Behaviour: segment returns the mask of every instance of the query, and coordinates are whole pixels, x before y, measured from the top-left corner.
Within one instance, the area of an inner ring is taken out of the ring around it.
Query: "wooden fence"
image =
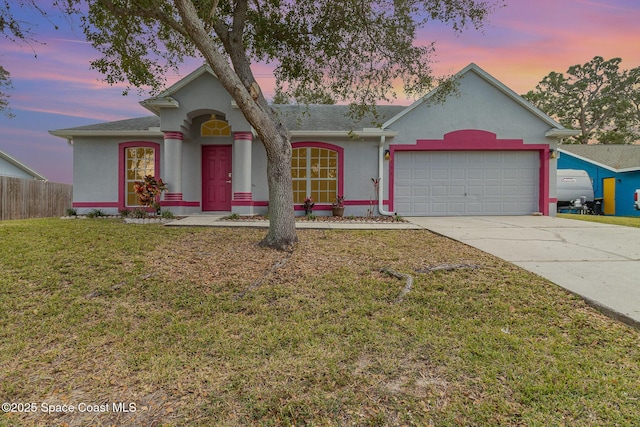
[[[53,217],[58,217],[66,214],[66,210],[72,206],[72,185],[12,177],[0,176],[0,220]]]

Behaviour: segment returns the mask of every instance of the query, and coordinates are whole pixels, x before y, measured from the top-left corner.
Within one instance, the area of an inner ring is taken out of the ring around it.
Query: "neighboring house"
[[[556,214],[556,160],[553,154],[558,140],[578,133],[563,127],[474,64],[470,64],[456,75],[458,89],[443,103],[433,102],[433,92],[410,106],[380,106],[377,126],[367,119],[356,123],[349,119],[347,105],[312,105],[308,106],[274,105],[279,117],[291,129],[293,150],[292,169],[295,208],[300,214],[305,196],[311,196],[315,202],[314,214],[329,214],[336,195],[345,195],[346,215],[366,215],[369,210],[379,213],[395,213],[406,216],[485,215],[526,215],[536,212],[548,215]],[[157,96],[141,102],[154,116],[52,131],[53,135],[66,138],[73,147],[74,167],[74,206],[80,211],[97,208],[113,212],[137,206],[132,184],[148,173],[162,178],[169,188],[162,198],[162,207],[180,215],[213,212],[232,212],[245,215],[266,213],[268,208],[265,150],[241,112],[207,66],[202,66]],[[379,179],[379,193],[375,193],[373,181]]]
[[[5,176],[46,181],[46,178],[0,150],[0,176]]]
[[[592,180],[595,198],[601,198],[603,202],[602,210],[605,215],[631,216],[640,216],[640,211],[635,210],[633,206],[635,189],[640,189],[640,145],[599,145],[559,145],[560,156],[558,163],[558,169],[574,169],[585,170]]]

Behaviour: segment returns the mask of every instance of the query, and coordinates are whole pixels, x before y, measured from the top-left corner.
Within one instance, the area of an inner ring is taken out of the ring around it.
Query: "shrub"
[[[138,209],[134,209],[131,213],[131,217],[136,218],[147,218],[148,214],[146,210],[147,209],[141,208],[136,208]]]
[[[88,218],[92,218],[101,217],[107,216],[105,214],[102,210],[98,209],[92,209],[87,215]]]
[[[134,190],[141,205],[149,207],[155,203],[162,192],[167,190],[166,184],[159,178],[157,179],[151,175],[146,175],[143,182],[136,181],[134,184]]]

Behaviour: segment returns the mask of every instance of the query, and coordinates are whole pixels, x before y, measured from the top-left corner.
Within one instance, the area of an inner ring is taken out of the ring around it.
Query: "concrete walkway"
[[[576,294],[610,315],[636,327],[640,327],[640,228],[635,228],[601,224],[571,219],[536,216],[511,216],[507,217],[409,217],[407,223],[321,222],[296,222],[297,228],[360,229],[426,229],[472,246],[510,262],[539,275]],[[169,226],[268,227],[268,221],[221,221],[222,215],[194,215],[165,225]]]
[[[507,217],[413,217],[408,220],[429,230],[475,247],[537,274],[578,295],[610,315],[636,327],[640,327],[640,228],[617,226],[570,219],[535,216]]]

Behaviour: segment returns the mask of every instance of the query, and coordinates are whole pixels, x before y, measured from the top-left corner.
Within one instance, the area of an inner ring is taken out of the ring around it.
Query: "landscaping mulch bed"
[[[400,222],[404,223],[409,222],[400,216],[345,216],[341,217],[337,216],[319,216],[311,215],[309,216],[296,216],[296,221],[303,222],[336,222],[359,223],[396,223]],[[256,215],[252,216],[228,216],[221,218],[221,220],[228,221],[269,221],[268,217],[260,215]]]

